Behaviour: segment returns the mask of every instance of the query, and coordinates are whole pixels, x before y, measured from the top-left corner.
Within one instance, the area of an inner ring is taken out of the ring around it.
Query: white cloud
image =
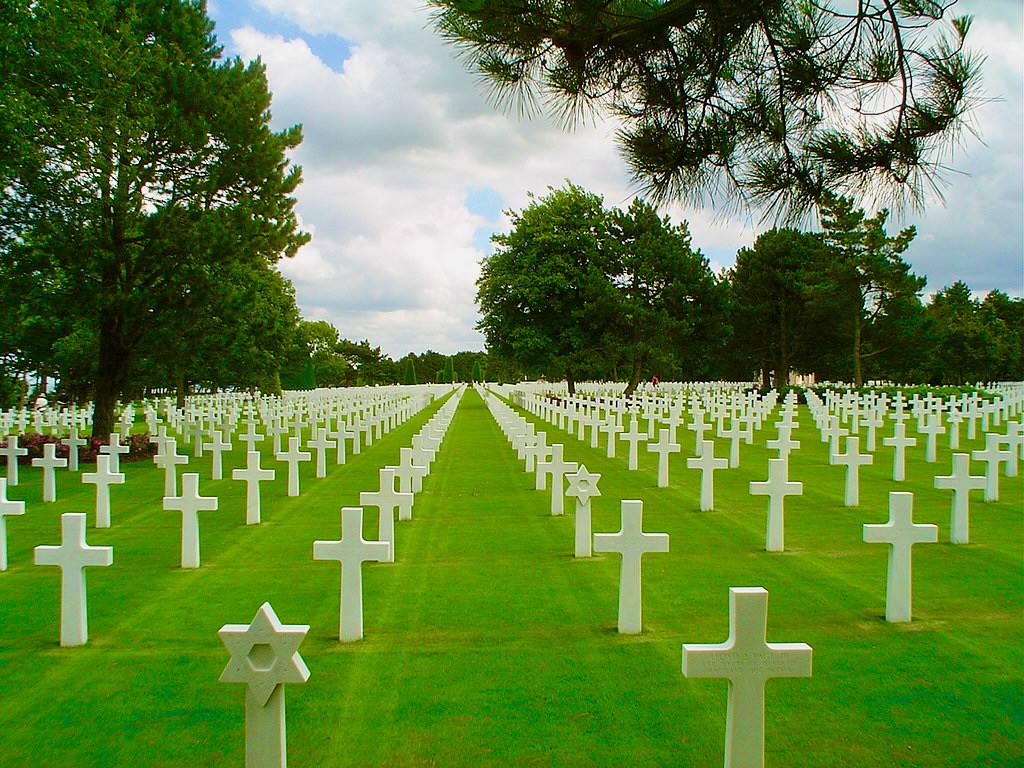
[[[302,122],[305,138],[294,159],[303,166],[304,182],[297,192],[299,214],[314,239],[281,269],[295,284],[300,307],[308,318],[330,320],[347,338],[368,339],[393,357],[430,348],[446,353],[483,347],[473,298],[481,253],[479,228],[495,225],[466,208],[470,190],[493,189],[507,210],[525,207],[528,192],[542,193],[568,179],[603,196],[607,205],[626,206],[635,192],[614,142],[612,124],[584,125],[569,133],[544,116],[525,120],[493,109],[486,91],[436,36],[420,0],[250,0],[254,8],[280,16],[285,31],[247,27],[217,31],[230,50],[246,59],[263,57],[272,91],[275,128]],[[954,177],[946,208],[936,207],[892,224],[916,223],[921,233],[908,255],[917,271],[929,274],[933,289],[960,277],[981,291],[995,286],[1020,294],[1023,190],[1021,149],[1021,23],[1018,11],[1000,5],[1001,19],[979,17],[971,35],[989,56],[987,88],[1007,98],[978,112],[977,121],[989,147],[970,141],[951,163],[973,175]],[[752,217],[733,219],[671,205],[665,210],[676,220],[689,220],[694,245],[705,251],[715,268],[730,265],[736,250],[765,228]],[[296,28],[321,45],[327,35],[343,39],[347,58],[328,67],[295,32]],[[972,4],[982,15],[992,2]]]

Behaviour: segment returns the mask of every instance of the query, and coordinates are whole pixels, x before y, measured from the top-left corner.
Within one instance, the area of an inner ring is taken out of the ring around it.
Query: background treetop
[[[807,215],[827,191],[892,207],[921,206],[929,193],[940,193],[945,153],[969,125],[970,110],[980,102],[979,58],[964,48],[971,18],[950,15],[955,0],[859,0],[855,3],[800,0],[430,0],[439,34],[457,47],[502,103],[530,112],[542,104],[569,122],[594,109],[620,118],[619,143],[637,181],[652,200],[679,199],[690,203],[756,207],[777,218],[792,221]]]

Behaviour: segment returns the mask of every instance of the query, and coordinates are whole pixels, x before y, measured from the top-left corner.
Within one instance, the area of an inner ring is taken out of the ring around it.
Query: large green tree
[[[964,281],[957,281],[934,294],[926,309],[934,341],[928,361],[929,378],[935,384],[970,384],[981,382],[1020,379],[1023,375],[1020,350],[1022,330],[1024,326],[1024,300],[1012,299],[1000,292],[991,292],[982,302],[975,298],[969,286]]]
[[[564,376],[571,394],[578,379],[597,376],[627,381],[626,394],[632,394],[641,380],[651,375],[702,378],[710,374],[725,336],[723,296],[705,258],[692,245],[687,225],[674,225],[643,200],[634,200],[627,211],[605,209],[601,198],[570,183],[530,203],[522,212],[512,214],[512,231],[492,238],[497,250],[483,262],[477,296],[490,360],[514,363],[526,376]]]
[[[988,293],[982,301],[980,308],[982,315],[997,336],[997,346],[992,368],[986,378],[991,381],[1024,381],[1024,298],[1012,298],[1002,291],[994,290]]]
[[[890,204],[919,201],[938,184],[943,154],[960,136],[979,97],[979,59],[964,48],[971,19],[951,17],[952,0],[859,0],[855,3],[799,0],[429,0],[440,35],[458,47],[472,69],[494,88],[498,100],[529,110],[542,102],[570,121],[591,109],[610,113],[620,120],[619,140],[626,158],[651,197],[756,205],[789,219],[809,211],[827,191],[856,196],[879,195]]]
[[[817,235],[786,228],[769,230],[758,237],[751,248],[741,248],[727,276],[730,286],[730,302],[733,332],[730,347],[744,378],[760,372],[763,387],[788,385],[791,371],[795,368],[807,370],[805,353],[814,338],[828,333],[828,327],[809,327],[807,309],[809,280],[825,257],[823,244]]]
[[[664,372],[673,361],[688,360],[700,371],[699,359],[717,353],[723,339],[721,297],[707,260],[691,246],[691,237],[686,224],[675,225],[644,201],[635,198],[627,211],[612,209],[609,219],[609,276],[611,280],[610,302],[607,308],[610,322],[606,334],[606,354],[613,357],[618,352],[626,357],[626,397],[633,393],[642,379]]]
[[[601,198],[570,183],[565,188],[551,189],[547,195],[533,199],[523,211],[511,213],[512,231],[491,237],[496,247],[493,254],[484,259],[477,283],[477,299],[482,317],[477,327],[483,332],[489,353],[517,362],[528,375],[564,375],[571,393],[575,391],[575,381],[590,370],[609,318],[606,307],[608,259],[607,215]]]
[[[905,314],[905,302],[917,299],[927,280],[914,274],[902,256],[917,234],[913,225],[891,237],[884,228],[890,212],[884,209],[869,217],[848,198],[828,194],[821,208],[822,228],[821,239],[830,252],[814,278],[813,292],[820,321],[834,324],[843,331],[848,341],[853,383],[859,387],[863,385],[865,361],[905,342],[906,336],[914,330],[890,321]]]
[[[298,127],[276,133],[269,128],[270,96],[262,63],[222,59],[203,3],[192,0],[67,0],[58,3],[12,0],[4,4],[3,97],[11,106],[0,120],[2,195],[0,199],[0,285],[19,296],[26,317],[39,317],[56,343],[82,323],[96,328],[98,340],[94,387],[93,434],[106,434],[112,427],[116,400],[130,388],[133,362],[163,323],[183,321],[183,313],[216,313],[216,307],[191,308],[195,296],[218,296],[218,287],[249,267],[254,273],[295,252],[305,239],[297,230],[291,194],[301,179],[298,168],[290,168],[286,153],[302,140]]]
[[[185,304],[144,337],[138,349],[132,377],[133,391],[148,387],[177,387],[180,407],[194,384],[207,388],[242,387],[275,394],[281,390],[279,374],[295,341],[300,324],[293,286],[271,263],[236,263],[233,271],[221,270],[221,281],[207,287],[214,293],[191,291]]]

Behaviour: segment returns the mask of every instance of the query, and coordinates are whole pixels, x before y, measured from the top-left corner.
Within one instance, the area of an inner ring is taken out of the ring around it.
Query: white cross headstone
[[[935,487],[939,489],[948,489],[953,491],[951,524],[951,543],[958,544],[967,544],[969,540],[969,491],[974,490],[984,490],[986,486],[986,477],[970,475],[970,456],[965,453],[955,453],[953,457],[953,468],[950,476],[935,476],[934,481]]]
[[[239,439],[247,445],[246,453],[256,450],[256,443],[262,442],[265,438],[264,434],[256,432],[256,421],[248,421],[246,432],[239,435]]]
[[[7,500],[7,478],[0,478],[0,571],[6,571],[8,566],[6,536],[6,516],[23,515],[25,511],[25,501]]]
[[[704,421],[704,412],[701,410],[693,410],[694,420],[686,427],[695,433],[695,448],[694,452],[696,457],[700,457],[705,444],[704,433],[709,430],[711,425]]]
[[[907,437],[905,431],[905,423],[902,421],[897,421],[894,430],[894,436],[882,439],[883,444],[894,448],[893,481],[905,481],[905,448],[916,446],[917,441],[916,438]]]
[[[368,541],[362,538],[363,512],[362,507],[342,508],[341,519],[341,539],[336,541],[314,541],[313,560],[338,560],[341,564],[340,622],[339,640],[344,641],[355,641],[363,638],[362,563],[369,561],[383,562],[388,556],[390,549],[388,542]]]
[[[96,499],[95,512],[97,528],[110,528],[110,504],[109,485],[125,484],[125,474],[111,471],[110,466],[112,459],[109,454],[97,454],[96,459],[96,471],[92,473],[83,473],[81,477],[83,483],[96,485]]]
[[[597,428],[607,434],[607,443],[606,454],[607,458],[615,458],[616,454],[616,445],[619,435],[623,430],[622,426],[613,418],[610,418]]]
[[[766,441],[766,447],[771,450],[777,450],[779,459],[787,459],[791,451],[799,449],[801,445],[800,441],[793,440],[791,436],[791,427],[777,423],[778,431],[778,435],[776,439]]]
[[[309,461],[312,457],[311,453],[300,449],[299,439],[293,436],[289,438],[289,451],[276,454],[277,460],[288,463],[288,497],[299,497],[299,462]]]
[[[154,463],[164,471],[164,496],[177,496],[177,477],[176,466],[188,464],[189,459],[187,455],[181,455],[177,453],[177,441],[173,438],[169,438],[163,445],[163,449],[154,456]]]
[[[274,480],[276,476],[276,471],[272,469],[261,469],[260,464],[261,455],[259,451],[247,451],[247,466],[243,469],[237,468],[232,471],[232,479],[245,481],[247,486],[246,501],[246,525],[252,525],[261,523],[261,496],[259,486],[260,481]]]
[[[279,419],[275,419],[267,424],[266,429],[266,433],[270,435],[272,439],[272,454],[276,455],[281,452],[281,437],[289,432],[289,428]]]
[[[0,449],[0,455],[6,456],[7,468],[7,485],[11,487],[18,485],[18,457],[28,455],[28,450],[18,446],[18,435],[8,435],[6,441],[6,445]]]
[[[768,480],[764,482],[750,482],[748,491],[753,495],[769,495],[769,505],[766,541],[766,550],[772,552],[784,552],[784,498],[788,495],[803,495],[803,484],[799,482],[788,481],[788,463],[784,458],[769,459],[769,473]]]
[[[534,441],[524,447],[525,461],[525,472],[530,473],[535,472],[537,462],[546,460],[551,453],[550,447],[546,445],[546,432],[536,432]],[[543,484],[536,490],[544,490]],[[543,478],[539,478],[538,482],[543,482]]]
[[[886,620],[890,622],[911,622],[912,567],[911,552],[914,543],[935,543],[938,538],[938,526],[925,524],[914,524],[912,518],[913,494],[905,492],[890,492],[889,497],[890,520],[885,524],[865,524],[863,536],[865,542],[890,544],[886,598]]]
[[[119,466],[120,456],[127,455],[130,451],[130,446],[120,444],[120,433],[111,433],[109,436],[109,443],[106,445],[101,445],[98,453],[110,456],[110,460],[109,467],[111,472],[116,473],[120,471]]]
[[[555,516],[562,515],[564,511],[564,493],[565,489],[564,478],[566,474],[577,471],[579,465],[575,462],[568,462],[563,457],[563,444],[555,444],[551,447],[552,455],[549,461],[539,461],[536,466],[538,490],[543,490],[546,485],[546,476],[551,474],[551,500],[550,507],[551,515]]]
[[[821,430],[822,442],[829,441],[829,451],[830,457],[838,451],[838,439],[849,434],[848,430],[840,426],[838,416],[829,416],[827,422],[827,426]]]
[[[361,438],[362,434],[365,429],[365,425],[358,418],[354,418],[348,425],[352,432],[352,441],[353,441],[351,453],[356,456],[361,453]]]
[[[937,448],[937,436],[946,432],[946,428],[942,424],[940,414],[929,414],[926,418],[924,424],[919,427],[919,432],[926,434],[926,462],[933,463],[937,460],[936,454]]]
[[[408,447],[402,447],[400,451],[400,459],[398,467],[393,467],[396,476],[399,480],[399,491],[404,493],[408,492],[417,493],[422,490],[422,480],[427,474],[427,467],[414,463],[413,450]]]
[[[69,436],[60,442],[68,448],[68,465],[69,471],[78,471],[79,467],[79,458],[78,449],[88,444],[88,441],[79,436],[78,426],[71,426]]]
[[[663,488],[669,486],[669,457],[671,453],[677,453],[681,451],[681,446],[672,441],[670,429],[665,428],[660,430],[659,435],[659,441],[647,444],[647,450],[658,454],[658,473],[657,486]]]
[[[316,453],[316,478],[326,478],[326,462],[327,450],[336,446],[334,441],[328,438],[326,429],[320,428],[316,430],[316,437],[307,441],[307,447],[313,449]]]
[[[619,438],[629,443],[628,466],[629,470],[638,470],[638,443],[647,441],[647,437],[646,433],[639,430],[637,420],[635,414],[631,421],[629,430],[619,435]]]
[[[687,463],[688,468],[700,469],[702,473],[701,484],[701,511],[711,511],[714,507],[714,478],[713,474],[715,470],[728,468],[728,460],[724,458],[715,458],[713,441],[707,440],[703,442],[702,449],[699,456],[688,458]]]
[[[845,453],[835,453],[830,456],[830,465],[846,465],[846,476],[844,500],[844,505],[848,507],[855,507],[859,505],[859,470],[861,466],[873,464],[873,456],[869,454],[859,454],[859,437],[853,436],[847,438]]]
[[[181,563],[182,569],[200,568],[200,549],[198,512],[218,510],[219,497],[204,497],[199,495],[199,473],[184,473],[182,477],[182,491],[180,496],[163,498],[163,508],[167,511],[180,511],[182,515]]]
[[[1019,456],[1024,450],[1024,425],[1016,422],[1007,422],[1007,431],[1005,435],[1000,435],[998,443],[1001,447],[1004,443],[1009,454],[1006,473],[1006,477],[1016,477],[1018,473]]]
[[[68,459],[56,457],[56,443],[46,443],[43,447],[43,457],[32,459],[32,466],[43,468],[43,502],[56,502],[56,489],[55,468],[68,467]]]
[[[725,768],[764,768],[764,691],[766,682],[773,678],[811,677],[812,667],[812,648],[804,643],[770,643],[766,641],[768,592],[760,587],[732,587],[730,591],[730,634],[726,642],[718,644],[683,644],[682,671],[687,678],[726,678],[729,684],[725,753]]]
[[[269,603],[263,603],[250,625],[224,624],[217,633],[232,656],[219,678],[221,682],[246,683],[246,768],[286,768],[286,729],[284,683],[305,683],[311,674],[297,650],[309,629],[309,625],[282,625]]]
[[[216,480],[223,480],[223,453],[232,450],[232,443],[223,439],[222,432],[217,429],[212,429],[208,432],[211,439],[209,443],[205,444],[204,449],[212,452],[212,468],[211,479]]]
[[[621,527],[619,532],[612,534],[594,534],[593,552],[621,552],[621,561],[618,618],[618,631],[624,634],[641,633],[642,625],[641,574],[641,562],[643,554],[650,552],[669,552],[669,536],[663,533],[645,533],[642,529],[642,518],[643,502],[639,500],[622,500],[621,505]]]
[[[88,566],[110,566],[113,562],[113,548],[108,546],[91,546],[86,543],[86,513],[66,513],[61,515],[62,543],[58,546],[36,546],[35,551],[35,565],[52,565],[60,567],[62,572],[61,623],[61,646],[84,646],[88,638],[86,583],[84,568]]]
[[[745,436],[745,431],[740,423],[737,419],[733,419],[728,429],[720,429],[719,435],[730,440],[729,468],[734,468],[738,467],[740,462],[739,453],[740,440]]]
[[[601,495],[598,485],[601,475],[596,473],[590,473],[583,463],[576,472],[566,475],[568,486],[565,494],[576,499],[574,532],[575,536],[574,556],[578,558],[592,556],[592,519],[590,502],[592,498]]]
[[[986,463],[984,502],[999,501],[999,465],[1004,462],[1008,464],[1011,460],[1011,451],[999,449],[1000,435],[993,433],[986,433],[986,449],[972,451],[971,455],[974,460]]]
[[[411,510],[414,494],[395,492],[395,471],[390,468],[380,468],[379,473],[379,490],[375,492],[360,492],[360,504],[366,506],[376,506],[379,510],[378,541],[387,543],[389,547],[388,555],[382,562],[394,562],[395,552],[395,508],[400,507],[399,517],[404,520],[411,519]]]

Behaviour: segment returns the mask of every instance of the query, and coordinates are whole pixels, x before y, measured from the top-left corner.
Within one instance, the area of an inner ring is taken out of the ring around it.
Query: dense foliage
[[[525,375],[565,377],[572,392],[577,379],[600,377],[627,380],[627,391],[632,392],[648,370],[687,370],[696,378],[709,372],[708,364],[722,335],[714,333],[721,319],[721,296],[706,259],[692,248],[686,224],[674,225],[641,200],[634,201],[628,211],[606,209],[599,197],[570,183],[532,201],[523,211],[512,214],[512,231],[492,237],[497,250],[484,260],[477,284],[481,319],[478,327],[483,331],[489,350],[495,357],[513,362]]]
[[[9,315],[1,352],[17,367],[57,375],[72,395],[93,397],[95,434],[111,432],[115,401],[142,386],[176,386],[197,380],[212,385],[273,385],[297,315],[290,286],[274,271],[274,264],[308,239],[298,229],[291,196],[301,178],[285,154],[302,140],[298,126],[276,134],[270,128],[270,95],[262,63],[222,58],[203,4],[186,0],[69,0],[55,4],[14,0],[3,4],[2,108],[0,117],[0,287]]]
[[[639,200],[626,211],[604,209],[600,198],[569,183],[512,214],[512,232],[494,237],[497,251],[483,262],[477,297],[491,366],[504,366],[517,376],[625,381],[627,393],[648,378],[695,380],[713,378],[759,380],[763,386],[786,386],[795,373],[860,385],[869,380],[947,384],[1024,379],[1024,301],[995,291],[978,301],[963,282],[940,291],[925,306],[921,298],[926,278],[914,274],[903,257],[917,234],[912,226],[892,236],[886,232],[887,210],[869,216],[847,198],[828,196],[822,207],[822,232],[771,229],[737,254],[735,266],[716,278],[692,243],[685,224],[676,226]]]

